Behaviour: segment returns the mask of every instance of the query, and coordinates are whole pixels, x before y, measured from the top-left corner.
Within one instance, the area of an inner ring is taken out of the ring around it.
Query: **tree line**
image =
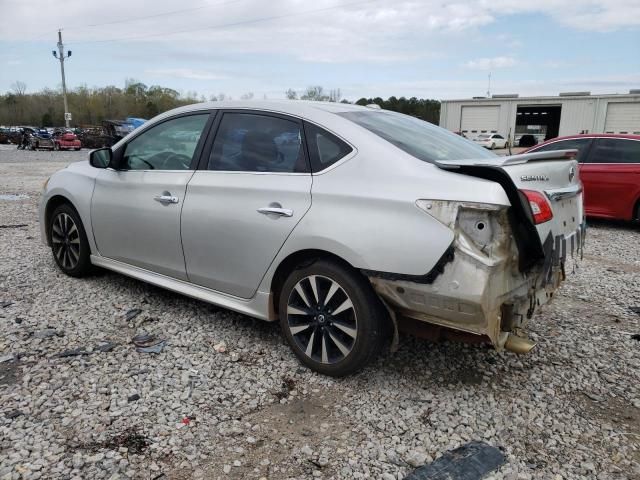
[[[71,124],[75,126],[98,125],[104,120],[131,117],[151,118],[160,113],[180,106],[207,101],[228,100],[232,98],[223,93],[206,98],[194,92],[181,93],[172,89],[156,85],[149,86],[133,79],[127,79],[123,88],[112,86],[90,88],[82,86],[69,90],[67,94],[69,109],[73,116]],[[47,88],[33,93],[26,93],[26,85],[22,82],[14,82],[10,91],[0,95],[0,125],[10,126],[25,125],[47,127],[64,125],[64,112],[62,91]],[[440,102],[436,100],[399,97],[392,96],[385,100],[379,97],[358,99],[355,103],[360,105],[377,104],[384,109],[400,112],[417,117],[435,124],[439,122]],[[284,94],[289,99],[351,103],[342,97],[340,89],[325,90],[323,86],[311,86],[300,92],[289,89]],[[240,99],[250,99],[254,97],[252,92],[241,95]]]
[[[169,109],[202,101],[194,91],[183,95],[172,89],[155,85],[149,86],[134,80],[126,80],[124,88],[113,86],[90,88],[82,86],[66,91],[69,109],[73,116],[71,124],[76,126],[95,125],[106,119],[121,119],[127,117],[135,117],[150,118]],[[47,127],[64,125],[63,95],[61,89],[55,90],[47,88],[34,93],[26,93],[26,85],[21,82],[15,82],[10,91],[0,96],[0,124],[7,126],[16,125],[42,126]]]

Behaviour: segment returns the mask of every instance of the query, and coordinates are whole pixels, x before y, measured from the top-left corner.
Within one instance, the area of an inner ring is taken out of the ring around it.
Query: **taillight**
[[[538,191],[528,190],[521,190],[527,199],[529,203],[533,217],[534,224],[540,224],[548,221],[553,218],[553,214],[550,203],[544,195]]]

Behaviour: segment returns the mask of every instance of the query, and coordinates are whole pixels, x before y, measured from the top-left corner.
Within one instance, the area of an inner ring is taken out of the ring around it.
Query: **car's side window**
[[[636,163],[640,164],[640,141],[628,139],[612,138],[601,138],[596,140],[592,153],[589,159],[589,163]]]
[[[274,116],[249,113],[239,113],[229,112],[223,114],[212,148],[208,164],[208,170],[225,171],[299,173],[308,173],[309,169],[302,142],[301,122],[294,120],[290,120]]]
[[[329,132],[315,125],[305,122],[305,134],[307,141],[309,150],[312,172],[318,172],[326,168],[335,163],[347,155],[353,150],[348,144]]]
[[[503,137],[502,136],[498,134],[494,134],[493,137],[494,138],[499,139],[503,139]]]
[[[209,116],[209,113],[178,117],[161,123],[149,129],[133,139],[126,145],[123,156],[122,168],[130,170],[187,170],[191,168],[193,156]]]
[[[570,139],[554,142],[543,146],[534,150],[533,153],[562,150],[573,149],[578,149],[578,154],[576,158],[579,162],[584,161],[585,157],[584,156],[592,140],[587,138],[583,138],[581,139]]]

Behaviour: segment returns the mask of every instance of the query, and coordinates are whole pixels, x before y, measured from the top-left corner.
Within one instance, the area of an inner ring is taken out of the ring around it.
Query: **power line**
[[[243,2],[244,0],[231,0],[227,1],[211,4],[207,4],[197,7],[176,10],[154,14],[114,21],[95,24],[90,24],[85,27],[80,28],[105,26],[106,25],[111,25],[125,23],[129,23],[147,19],[156,18],[164,16],[173,15],[189,12],[205,9],[207,8]]]
[[[380,0],[360,0],[352,2],[332,6],[285,14],[263,17],[247,20],[221,24],[193,29],[193,28],[175,31],[123,37],[112,39],[88,41],[75,43],[72,45],[81,45],[107,43],[133,40],[156,37],[162,36],[163,37],[185,33],[189,33],[206,30],[227,28],[231,27],[258,23],[303,15],[312,13],[316,13],[335,9],[365,4],[371,4]]]
[[[56,30],[80,30],[102,26],[126,23],[132,23],[138,21],[165,16],[185,13],[213,7],[243,2],[248,0],[229,0],[212,4],[207,3],[198,7],[194,7],[164,12],[155,14],[136,17],[95,24],[81,25],[77,25],[69,27],[60,28]],[[31,39],[30,41],[35,41],[48,35],[52,32],[50,30]]]

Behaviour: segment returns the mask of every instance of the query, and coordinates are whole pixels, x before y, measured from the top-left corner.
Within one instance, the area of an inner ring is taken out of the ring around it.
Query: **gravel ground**
[[[0,230],[0,479],[39,478],[134,478],[138,479],[229,478],[346,478],[401,479],[415,467],[471,440],[483,440],[504,450],[508,461],[491,479],[640,479],[640,341],[631,337],[640,333],[640,315],[629,308],[640,307],[640,229],[627,224],[592,222],[585,257],[548,307],[533,321],[531,336],[539,345],[530,355],[499,354],[485,347],[444,342],[436,344],[403,336],[398,353],[386,353],[361,374],[340,380],[322,377],[301,367],[281,338],[278,326],[258,321],[106,271],[83,280],[66,277],[55,268],[50,252],[41,244],[36,213],[41,185],[49,174],[70,162],[86,158],[87,152],[24,152],[0,145],[0,196],[0,220],[0,225],[27,225]],[[160,354],[138,353],[130,340],[143,330],[160,336],[168,342]],[[132,309],[142,310],[137,316],[125,315]]]

